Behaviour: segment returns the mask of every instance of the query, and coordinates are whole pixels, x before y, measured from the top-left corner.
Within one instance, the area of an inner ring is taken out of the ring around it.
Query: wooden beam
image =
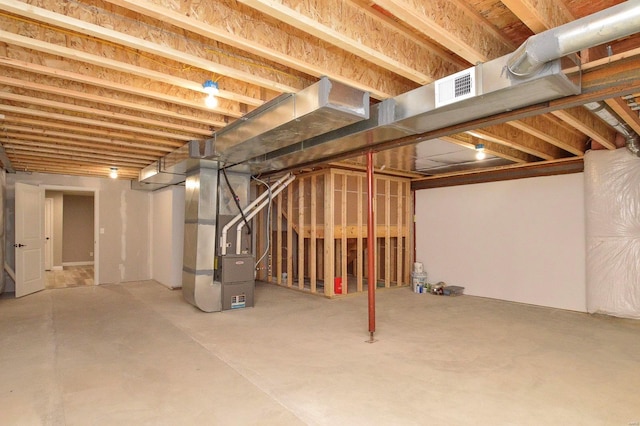
[[[552,145],[521,130],[513,127],[503,126],[488,126],[477,130],[469,131],[467,133],[478,138],[507,146],[547,160],[564,157],[566,153],[557,147]]]
[[[317,229],[317,213],[316,209],[318,208],[317,203],[317,175],[313,174],[311,177],[310,198],[310,228],[311,232],[310,239],[310,288],[312,293],[317,293],[317,275],[318,271],[317,264],[317,241],[316,237]]]
[[[574,18],[566,6],[564,1],[550,0],[502,0],[500,1],[525,24],[534,33],[538,33],[565,24],[574,20]]]
[[[72,60],[90,64],[96,66],[113,70],[164,83],[185,89],[201,93],[205,93],[201,82],[197,82],[174,76],[161,72],[152,70],[100,56],[26,37],[0,30],[0,42],[18,46],[36,51],[66,58]],[[241,95],[226,91],[220,91],[218,96],[252,105],[261,105],[263,102],[250,97]]]
[[[391,197],[390,193],[391,181],[388,179],[383,179],[385,187],[384,202],[384,210],[385,214],[384,223],[385,234],[384,237],[384,251],[385,255],[384,264],[385,269],[384,278],[385,287],[390,287],[391,281],[391,258],[392,254],[391,247],[391,235],[390,231],[391,225],[390,217],[391,213]]]
[[[206,106],[204,102],[205,96],[199,95],[199,102],[194,99],[189,99],[151,90],[141,87],[119,83],[105,79],[104,77],[100,78],[45,66],[35,63],[23,61],[13,58],[0,57],[0,65],[26,72],[35,73],[46,76],[60,79],[66,82],[70,81],[106,89],[112,91],[120,92],[143,97],[166,103],[209,112],[216,112],[230,117],[237,118],[242,116],[239,103],[220,97],[218,106],[212,109]],[[185,90],[181,90],[185,96],[194,92]],[[258,99],[255,99],[257,104],[263,103]]]
[[[102,142],[154,150],[168,153],[184,145],[184,143],[163,139],[150,138],[133,133],[120,133],[107,130],[83,126],[77,126],[48,121],[38,120],[10,115],[5,117],[5,122],[10,123],[16,123],[22,125],[18,130],[17,125],[14,130],[23,132],[47,135],[60,136],[74,139],[85,140],[93,140]],[[122,139],[133,139],[144,143],[140,143],[121,140]],[[93,136],[86,136],[77,133],[88,133]],[[9,129],[12,127],[4,125],[3,128]],[[58,129],[64,132],[59,132],[51,129]]]
[[[591,61],[581,64],[581,70],[586,71],[595,68],[600,68],[600,67],[640,55],[640,48],[636,48],[616,54],[603,58],[596,60]],[[572,73],[578,71],[578,67],[565,70],[566,73]]]
[[[287,275],[286,286],[291,287],[293,283],[293,249],[294,251],[293,239],[293,189],[292,185],[287,185],[287,195],[286,218],[287,224],[286,233],[287,231],[286,250],[287,253],[286,258]]]
[[[566,151],[579,156],[583,155],[586,149],[586,139],[582,134],[574,129],[567,126],[560,120],[551,115],[541,115],[533,117],[526,117],[520,120],[512,121],[505,123],[538,138],[554,145]]]
[[[302,31],[357,55],[379,66],[420,84],[426,84],[434,80],[454,73],[463,69],[460,65],[452,62],[443,54],[419,39],[399,30],[351,1],[333,0],[312,3],[287,0],[276,2],[265,0],[240,0],[238,1],[265,14],[297,28]]]
[[[583,159],[574,157],[566,159],[548,161],[544,161],[522,165],[521,164],[515,165],[496,167],[488,169],[454,173],[422,178],[413,180],[411,184],[411,190],[416,190],[452,186],[525,178],[565,174],[578,173],[584,171]]]
[[[105,178],[109,176],[110,170],[109,166],[100,166],[78,165],[77,163],[69,164],[63,164],[56,161],[50,162],[40,161],[34,162],[27,160],[19,159],[15,164],[16,172],[29,172],[48,173],[78,176],[93,176]],[[138,170],[133,170],[122,168],[118,168],[119,179],[130,180],[138,179]]]
[[[612,98],[605,100],[606,104],[635,132],[640,135],[640,118],[638,114],[638,111],[634,111],[628,106],[627,102],[620,98]]]
[[[518,149],[488,140],[481,139],[466,133],[462,133],[453,135],[440,137],[442,140],[462,146],[471,149],[475,149],[475,146],[481,143],[485,146],[485,151],[486,153],[518,163],[525,163],[539,160],[538,157],[524,152]]]
[[[371,93],[372,97],[382,99],[403,93],[416,87],[394,73],[384,70],[357,56],[343,51],[300,32],[289,26],[265,20],[263,15],[247,7],[241,7],[229,0],[221,0],[206,5],[199,1],[187,0],[177,3],[175,9],[167,8],[155,0],[107,0],[111,3],[223,43],[316,77],[326,76],[332,79]],[[259,22],[260,25],[247,26],[247,22]]]
[[[156,153],[151,153],[139,150],[116,146],[111,144],[105,145],[105,144],[75,141],[59,138],[46,137],[9,132],[6,132],[1,135],[4,137],[3,142],[16,141],[27,141],[39,143],[43,146],[48,144],[52,148],[58,147],[61,148],[74,149],[83,152],[108,153],[115,156],[122,156],[128,158],[134,158],[146,160],[149,162],[155,161],[163,155]]]
[[[10,105],[0,104],[0,110],[5,111],[10,113],[14,113],[54,120],[58,120],[91,126],[95,126],[129,132],[154,136],[168,139],[172,139],[184,141],[183,143],[177,143],[176,147],[180,147],[187,141],[193,140],[195,137],[188,135],[183,135],[138,127],[109,122],[62,114],[14,106]]]
[[[405,261],[404,272],[404,284],[411,284],[411,271],[413,270],[414,254],[414,249],[415,245],[414,241],[415,237],[414,232],[415,228],[414,224],[415,220],[415,201],[413,198],[413,193],[411,190],[411,185],[408,181],[403,183],[405,202],[406,209],[405,207],[404,234],[405,237],[404,242]]]
[[[150,164],[153,161],[124,158],[112,155],[89,153],[66,149],[56,148],[47,148],[45,144],[41,144],[36,142],[14,141],[3,142],[3,145],[8,154],[15,155],[25,154],[33,156],[41,156],[49,158],[53,158],[84,161],[101,164],[107,163],[113,165],[125,165],[142,168]]]
[[[220,128],[226,126],[226,123],[221,116],[217,115],[208,117],[200,117],[193,114],[182,114],[166,109],[151,106],[88,93],[87,88],[82,92],[57,87],[50,84],[42,84],[24,79],[17,79],[9,77],[0,76],[0,83],[19,88],[44,93],[91,102],[100,105],[109,105],[124,109],[128,109],[146,114],[154,114],[158,116],[197,123],[201,125],[212,126]]]
[[[202,136],[206,137],[210,137],[213,133],[211,129],[206,129],[171,123],[164,121],[145,118],[134,115],[102,110],[95,108],[81,106],[66,102],[61,102],[29,96],[19,95],[6,92],[0,92],[0,99],[4,99],[15,102],[24,103],[30,105],[36,105],[54,109],[58,111],[66,111],[85,114],[119,120],[126,121],[168,129],[184,132],[188,132],[192,135],[179,135],[177,136],[185,137],[189,140],[196,139]]]
[[[335,259],[335,232],[334,228],[335,224],[335,205],[334,201],[335,181],[335,175],[334,171],[330,169],[324,174],[324,266],[324,294],[330,297],[334,295]]]
[[[232,68],[171,47],[171,39],[165,36],[163,40],[165,44],[158,44],[89,22],[91,15],[99,17],[101,21],[109,20],[110,14],[106,12],[81,15],[83,19],[77,19],[71,15],[77,13],[80,8],[65,8],[65,15],[60,14],[15,0],[4,0],[0,5],[0,10],[4,10],[17,15],[83,34],[118,45],[127,47],[135,52],[143,52],[210,72],[280,92],[296,91],[301,89],[300,80],[290,76],[287,83],[281,83],[274,79],[265,78],[258,76],[259,72],[255,69],[251,72],[245,71],[238,67]],[[117,22],[111,22],[113,26],[117,26]]]
[[[419,0],[377,0],[376,4],[388,11],[398,18],[466,60],[472,64],[496,58],[512,52],[516,47],[499,33],[490,23],[459,2],[450,0],[431,0],[426,2]]]
[[[42,160],[51,160],[55,159],[55,163],[75,165],[80,166],[89,164],[90,165],[97,165],[123,167],[131,167],[140,170],[143,166],[136,164],[138,163],[133,164],[129,162],[115,161],[106,161],[99,159],[70,155],[62,155],[53,153],[39,152],[24,150],[13,149],[12,151],[7,153],[8,155],[14,162],[20,160],[31,160],[35,161]]]
[[[595,141],[609,149],[616,150],[615,140],[617,132],[607,124],[587,110],[583,107],[574,107],[563,110],[553,111],[552,114],[568,123],[588,136]]]
[[[302,178],[297,178],[298,198],[298,255],[297,259],[298,269],[298,289],[304,289],[305,269],[305,238],[303,234],[300,230],[305,226],[305,204],[306,200],[305,193],[305,184],[308,179]]]

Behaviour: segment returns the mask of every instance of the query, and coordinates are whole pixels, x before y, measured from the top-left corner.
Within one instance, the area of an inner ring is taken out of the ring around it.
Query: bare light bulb
[[[203,88],[204,92],[208,94],[207,98],[205,98],[205,104],[207,107],[212,109],[218,107],[218,100],[215,95],[219,93],[218,83],[211,80],[206,80],[203,84]]]
[[[110,178],[115,179],[118,177],[118,172],[117,168],[111,168],[110,171],[110,175],[109,173]]]
[[[475,156],[476,159],[478,160],[482,160],[486,158],[486,153],[483,151],[478,151]]]
[[[205,104],[207,107],[212,109],[217,107],[218,105],[218,99],[213,94],[209,94],[205,99]]]

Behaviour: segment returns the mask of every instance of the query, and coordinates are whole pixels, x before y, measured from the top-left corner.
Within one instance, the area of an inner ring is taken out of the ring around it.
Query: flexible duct
[[[510,56],[507,67],[511,73],[517,76],[524,76],[531,75],[542,67],[545,63],[582,50],[618,39],[636,33],[640,27],[640,0],[630,0],[628,1],[564,25],[538,34],[531,37]]]
[[[635,156],[640,156],[640,136],[627,125],[619,120],[617,116],[607,108],[605,104],[600,102],[592,102],[583,105],[589,110],[600,118],[624,136],[626,140],[626,146]]]

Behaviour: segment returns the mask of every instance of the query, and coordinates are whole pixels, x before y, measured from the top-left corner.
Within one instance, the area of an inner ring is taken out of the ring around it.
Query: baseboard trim
[[[63,266],[52,266],[51,270],[54,271],[61,271],[63,270]]]
[[[94,265],[94,261],[86,261],[82,262],[63,262],[62,264],[63,268],[65,266],[90,266]]]

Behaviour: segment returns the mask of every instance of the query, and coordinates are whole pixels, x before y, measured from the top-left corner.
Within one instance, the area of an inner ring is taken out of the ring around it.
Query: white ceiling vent
[[[475,67],[474,67],[435,81],[435,104],[436,108],[476,96],[476,74]]]

